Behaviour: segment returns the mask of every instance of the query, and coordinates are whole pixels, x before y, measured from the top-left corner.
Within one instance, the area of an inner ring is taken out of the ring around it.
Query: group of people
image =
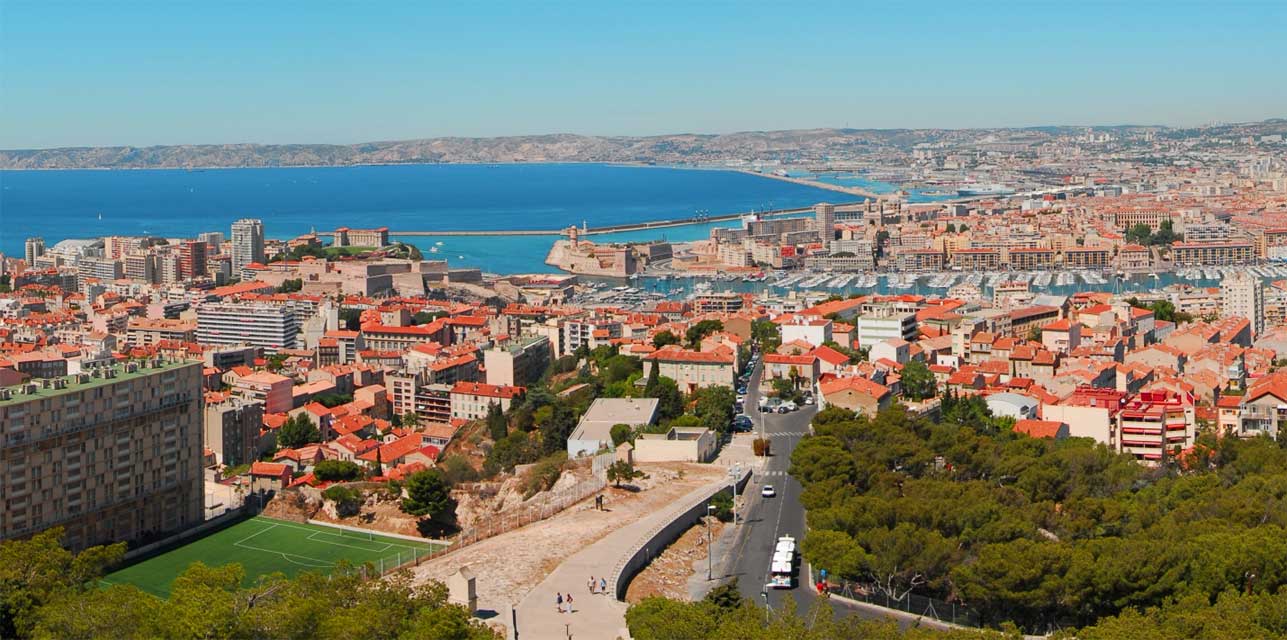
[[[573,597],[571,593],[556,593],[556,606],[559,613],[573,613]],[[587,583],[588,589],[591,594],[608,594],[606,579],[601,577],[597,580],[591,575]]]

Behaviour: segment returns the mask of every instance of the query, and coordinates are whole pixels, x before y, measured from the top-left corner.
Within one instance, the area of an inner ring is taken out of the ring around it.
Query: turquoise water
[[[505,165],[426,165],[198,170],[136,170],[0,171],[0,252],[20,256],[26,236],[42,236],[49,246],[62,239],[115,235],[190,237],[204,231],[229,231],[232,221],[244,217],[262,218],[268,237],[286,239],[315,229],[389,227],[394,230],[437,230],[554,229],[585,223],[592,227],[691,216],[700,211],[716,215],[760,209],[806,207],[821,201],[853,201],[844,194],[731,171],[586,164],[513,164]],[[413,242],[427,250],[442,240],[438,254],[454,263],[500,273],[551,271],[542,263],[553,237],[512,236],[506,237],[417,237]],[[596,237],[602,241],[655,239],[690,240],[708,236],[711,224]]]

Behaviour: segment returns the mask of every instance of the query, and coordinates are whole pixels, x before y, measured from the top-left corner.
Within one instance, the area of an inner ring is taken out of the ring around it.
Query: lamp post
[[[716,507],[708,502],[706,512],[706,526],[708,557],[708,574],[707,579],[709,582],[712,578],[713,564],[713,552],[711,536],[710,522],[710,518]]]

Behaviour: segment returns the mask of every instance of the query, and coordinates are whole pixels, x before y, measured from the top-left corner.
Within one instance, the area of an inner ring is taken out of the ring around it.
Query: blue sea
[[[21,256],[25,237],[41,235],[49,246],[62,239],[118,235],[194,236],[202,231],[230,231],[231,222],[244,216],[263,219],[268,237],[286,239],[315,229],[389,227],[394,230],[435,230],[553,229],[586,223],[591,227],[690,216],[698,212],[715,215],[761,209],[804,207],[823,201],[841,203],[856,199],[845,194],[732,171],[590,164],[506,164],[502,165],[404,165],[313,168],[257,168],[251,169],[0,171],[0,252]],[[505,237],[404,237],[426,251],[437,246],[436,257],[448,258],[453,265],[478,267],[493,273],[551,272],[542,260],[556,236],[513,236]],[[706,238],[715,223],[593,237],[597,241],[667,239],[679,241]]]

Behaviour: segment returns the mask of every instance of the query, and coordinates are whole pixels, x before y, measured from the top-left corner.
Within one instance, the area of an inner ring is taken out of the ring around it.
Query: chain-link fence
[[[829,581],[825,589],[831,595],[924,617],[932,618],[941,622],[964,626],[979,627],[982,619],[978,612],[962,604],[950,602],[908,592],[894,596],[872,584],[844,581],[837,583]],[[815,583],[806,586],[810,588],[817,588]]]

